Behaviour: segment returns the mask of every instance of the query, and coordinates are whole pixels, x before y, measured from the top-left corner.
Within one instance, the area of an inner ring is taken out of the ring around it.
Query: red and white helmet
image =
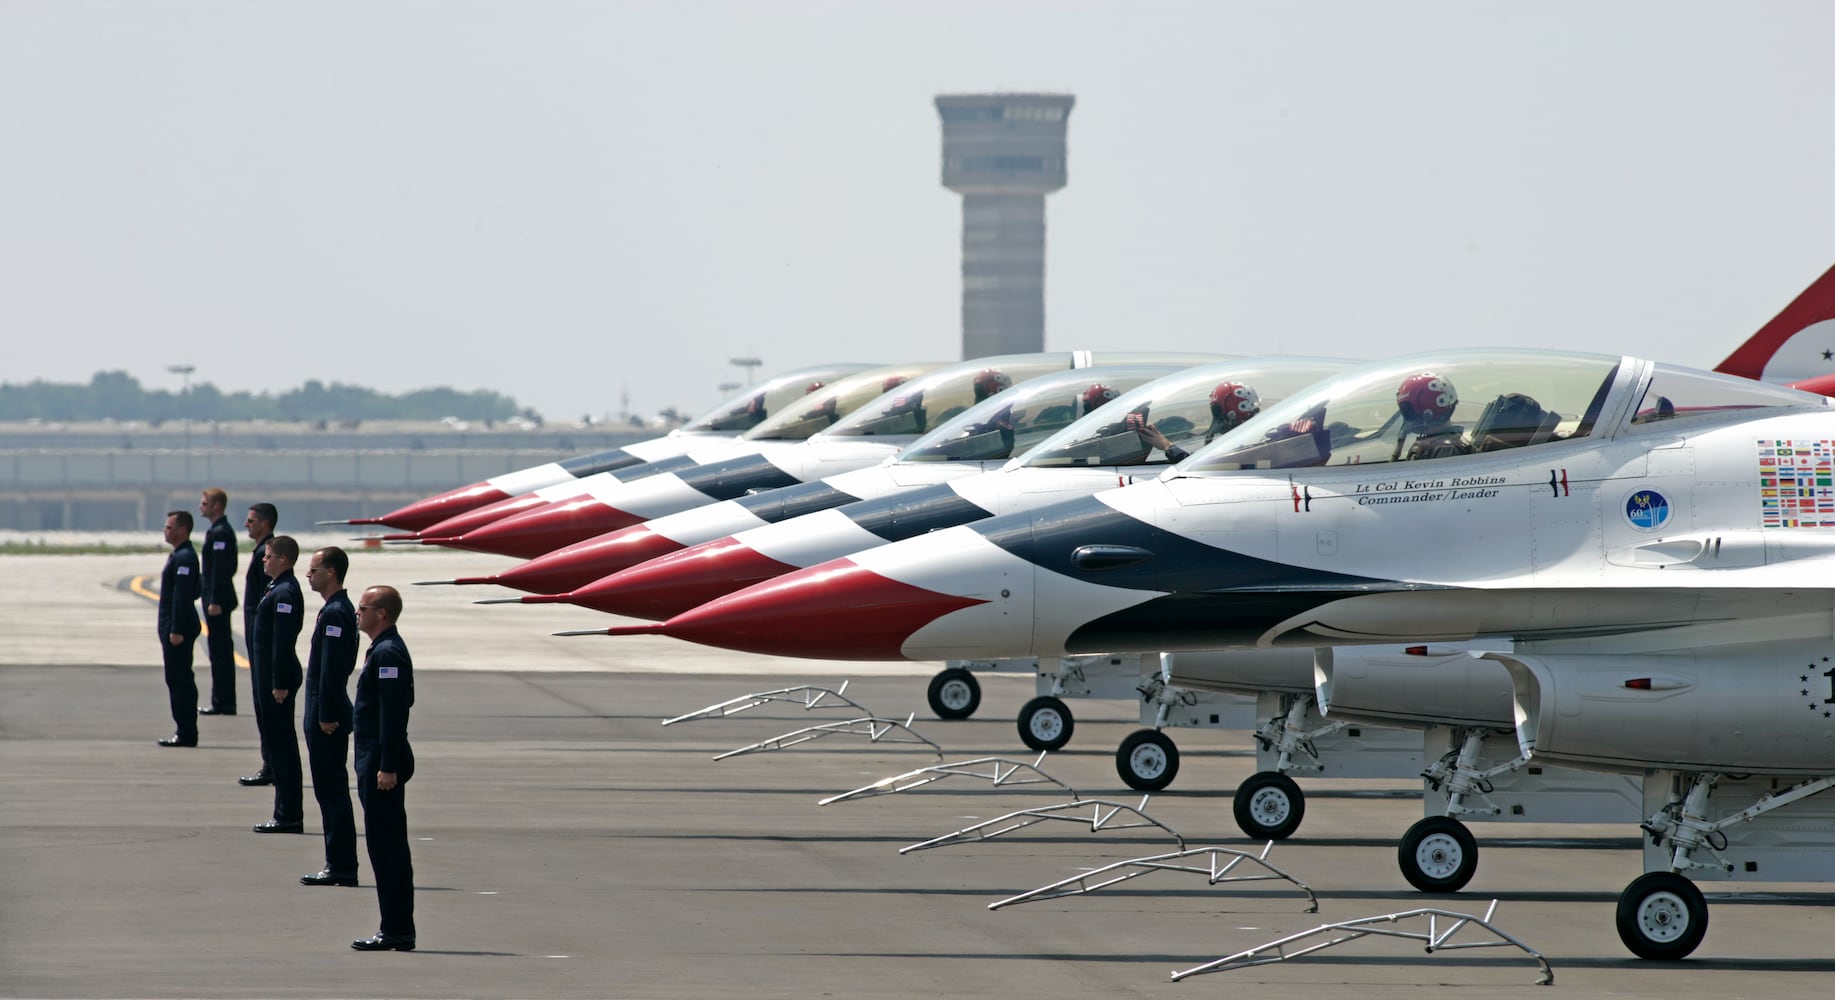
[[[1208,399],[1213,421],[1210,433],[1214,435],[1231,429],[1259,413],[1260,402],[1258,393],[1248,385],[1226,381],[1214,387]]]
[[[1081,413],[1086,414],[1092,412],[1117,397],[1119,393],[1111,387],[1100,383],[1095,383],[1086,388],[1080,395]]]
[[[820,380],[810,382],[805,390],[805,394],[813,393],[825,387],[826,383]]]
[[[997,369],[986,367],[973,378],[974,395],[977,402],[984,400],[1012,386],[1012,377]]]
[[[1450,380],[1434,372],[1420,372],[1404,379],[1398,387],[1396,394],[1396,404],[1407,424],[1430,425],[1443,423],[1449,419],[1458,402],[1456,389]]]
[[[885,378],[882,383],[882,393],[887,392],[907,381],[907,376],[903,375],[893,375]]]

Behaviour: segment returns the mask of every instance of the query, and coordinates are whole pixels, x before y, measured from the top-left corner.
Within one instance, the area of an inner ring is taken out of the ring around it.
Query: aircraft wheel
[[[1121,779],[1133,789],[1145,791],[1157,791],[1169,786],[1177,774],[1179,766],[1179,753],[1173,741],[1158,730],[1143,729],[1130,734],[1121,744],[1116,754],[1116,768]]]
[[[1268,771],[1256,773],[1239,785],[1234,796],[1234,817],[1240,829],[1249,837],[1259,840],[1280,840],[1291,836],[1301,824],[1305,810],[1304,794],[1293,780],[1278,772]]]
[[[1682,959],[1691,953],[1704,938],[1708,923],[1708,912],[1703,894],[1690,880],[1671,872],[1650,872],[1636,879],[1622,893],[1618,904],[1616,922],[1620,938],[1631,952],[1644,959],[1671,961]]]
[[[1074,720],[1071,712],[1064,702],[1053,696],[1039,696],[1027,702],[1018,715],[1018,729],[1021,740],[1031,749],[1039,751],[1055,751],[1068,744],[1074,728]]]
[[[1457,892],[1467,884],[1477,869],[1478,849],[1475,840],[1465,825],[1449,817],[1432,816],[1413,824],[1398,845],[1398,861],[1403,875],[1411,885],[1423,892]]]
[[[930,708],[939,719],[956,720],[969,718],[980,705],[981,691],[978,681],[970,671],[962,668],[948,668],[935,675],[928,685],[927,697]]]

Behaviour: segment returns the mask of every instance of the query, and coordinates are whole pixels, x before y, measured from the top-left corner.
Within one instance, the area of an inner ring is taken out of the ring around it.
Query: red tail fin
[[[1779,313],[1716,367],[1716,371],[1765,381],[1792,383],[1835,375],[1835,267],[1831,267]]]

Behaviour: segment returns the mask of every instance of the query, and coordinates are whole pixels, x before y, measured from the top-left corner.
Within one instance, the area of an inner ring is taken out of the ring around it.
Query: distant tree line
[[[477,422],[502,420],[520,416],[540,424],[542,418],[531,408],[519,408],[514,399],[485,389],[463,392],[448,388],[430,388],[393,396],[360,386],[309,380],[300,387],[277,395],[241,391],[227,394],[208,382],[191,386],[188,394],[164,389],[146,390],[137,379],[122,370],[97,372],[87,384],[35,381],[24,384],[0,383],[0,420],[15,421],[34,419],[64,422],[97,420],[140,421],[155,425],[175,419],[227,422],[257,420],[350,424],[367,420],[437,420],[448,417]]]

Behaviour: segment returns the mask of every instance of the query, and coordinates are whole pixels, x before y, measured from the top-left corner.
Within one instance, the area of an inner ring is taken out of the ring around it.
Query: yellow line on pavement
[[[147,588],[146,583],[152,579],[151,574],[132,577],[129,581],[129,587],[130,591],[155,603],[158,603],[159,596],[157,592]],[[250,664],[242,654],[231,650],[237,667],[248,668]],[[202,635],[208,636],[208,625],[204,623]]]

